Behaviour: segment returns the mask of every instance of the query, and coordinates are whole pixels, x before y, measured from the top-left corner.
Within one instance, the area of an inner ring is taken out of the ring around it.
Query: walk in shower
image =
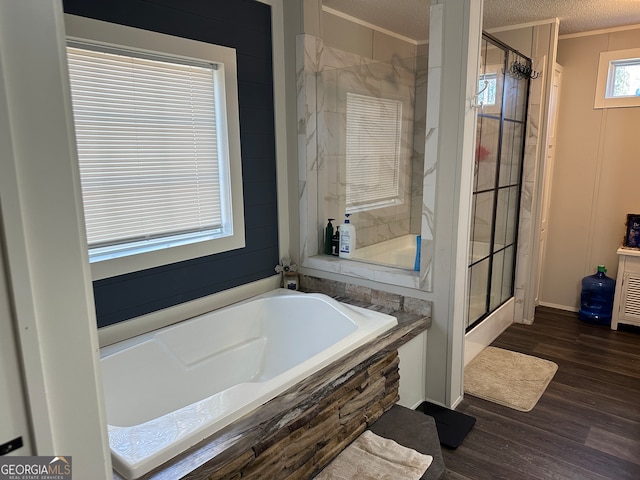
[[[326,65],[317,75],[318,218],[325,226],[329,218],[335,218],[334,226],[341,225],[346,213],[350,214],[350,221],[356,228],[356,248],[353,260],[414,270],[417,240],[421,229],[422,193],[426,112],[427,56],[407,58],[395,57],[389,61],[375,62],[348,53],[336,60],[337,67]],[[346,68],[338,65],[356,63]],[[319,239],[319,245],[324,245],[324,239]]]
[[[466,326],[467,333],[513,296],[524,148],[529,86],[531,75],[531,60],[493,37],[483,33],[480,63],[477,130],[474,168],[468,273],[468,308]]]

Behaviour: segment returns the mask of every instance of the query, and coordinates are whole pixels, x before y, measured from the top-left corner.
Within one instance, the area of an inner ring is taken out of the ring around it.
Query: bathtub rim
[[[178,326],[181,324],[213,313],[222,312],[235,307],[261,298],[267,298],[272,296],[299,295],[308,295],[320,298],[326,298],[344,307],[344,311],[354,311],[359,313],[374,314],[381,313],[376,311],[350,304],[334,299],[330,296],[322,293],[314,292],[305,292],[287,289],[280,287],[263,293],[258,294],[222,307],[213,309],[204,313],[200,313],[172,323],[154,328],[153,330],[144,332],[107,345],[101,346],[99,350],[99,357],[102,359],[141,342],[151,338],[160,331],[167,330]],[[392,316],[387,314],[381,315]]]
[[[182,323],[191,321],[207,315],[225,311],[249,302],[262,298],[268,298],[273,296],[300,295],[308,295],[322,299],[326,298],[343,306],[346,310],[351,309],[354,311],[363,310],[368,314],[372,312],[376,313],[380,313],[336,300],[325,294],[314,292],[303,292],[279,287],[230,304],[188,317],[153,329],[100,347],[99,352],[99,356],[101,360],[106,357],[133,346],[146,340],[150,339],[159,332],[177,327]]]
[[[281,275],[275,274],[273,276],[258,280],[249,284],[245,284],[182,303],[106,326],[98,328],[98,339],[100,348],[121,342],[137,336],[169,326],[209,312],[229,306],[276,289],[281,288]]]

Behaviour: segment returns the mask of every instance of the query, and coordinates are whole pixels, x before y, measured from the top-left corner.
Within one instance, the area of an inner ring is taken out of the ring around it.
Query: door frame
[[[545,145],[544,162],[542,166],[543,171],[541,177],[542,182],[540,191],[541,199],[541,207],[539,225],[537,226],[538,232],[536,271],[535,285],[534,304],[537,307],[540,303],[539,298],[541,287],[545,260],[549,210],[555,161],[557,120],[559,108],[559,102],[562,91],[562,77],[563,67],[559,64],[555,62],[552,74],[551,84],[549,92],[549,106]]]
[[[12,305],[5,259],[6,254],[2,216],[2,210],[0,206],[0,444],[12,449],[5,455],[12,456],[29,456],[33,454],[31,436],[30,417],[28,416],[23,368],[16,337],[16,320]],[[15,443],[11,448],[8,443]]]

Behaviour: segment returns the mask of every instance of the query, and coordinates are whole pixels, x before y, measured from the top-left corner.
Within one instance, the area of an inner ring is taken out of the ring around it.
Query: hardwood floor
[[[448,480],[525,479],[640,480],[640,329],[621,326],[617,332],[606,326],[592,325],[579,321],[576,314],[542,307],[537,310],[534,325],[515,325],[510,326],[492,345],[550,360],[558,364],[559,368],[548,388],[532,411],[524,413],[467,395],[456,409],[476,418],[476,424],[457,450],[442,448]]]

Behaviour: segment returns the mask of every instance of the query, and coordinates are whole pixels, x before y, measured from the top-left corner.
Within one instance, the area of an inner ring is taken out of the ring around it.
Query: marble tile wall
[[[444,6],[441,4],[431,6],[430,13],[430,31],[427,82],[429,86],[427,93],[427,108],[425,120],[425,146],[423,176],[422,181],[423,186],[421,222],[421,252],[419,285],[422,290],[433,291],[433,263],[435,248],[435,215],[438,159],[439,153],[439,126],[440,112],[443,107],[440,96],[442,89],[443,26]]]
[[[389,62],[375,62],[366,58],[325,46],[323,50],[322,70],[318,72],[316,89],[317,99],[318,194],[318,216],[323,222],[328,218],[335,218],[338,225],[343,221],[346,208],[346,129],[347,93],[399,101],[402,107],[399,181],[401,200],[398,204],[351,213],[351,222],[357,229],[357,248],[377,243],[411,233],[411,169],[416,161],[414,153],[414,114],[416,71],[416,61],[414,57],[406,59],[396,58]]]
[[[514,292],[515,304],[515,313],[514,318],[517,323],[533,323],[533,316],[525,311],[525,289],[531,289],[536,287],[530,281],[531,266],[535,246],[531,244],[533,221],[533,199],[535,190],[539,153],[541,146],[539,127],[542,121],[544,86],[543,80],[545,76],[544,71],[539,78],[530,81],[529,102],[527,119],[520,207],[520,211]],[[546,62],[544,54],[533,57],[533,68],[539,70]]]
[[[322,230],[319,226],[319,221],[317,211],[318,187],[318,163],[316,129],[317,110],[316,77],[320,67],[321,40],[315,36],[302,34],[297,37],[296,49],[297,101],[298,129],[297,133],[298,145],[298,176],[300,261],[304,266],[306,259],[318,254],[319,247],[322,243]]]
[[[431,266],[433,255],[433,208],[435,204],[435,154],[427,168],[420,165],[427,113],[422,109],[414,115],[413,108],[416,98],[426,99],[425,74],[415,75],[415,64],[407,65],[406,61],[399,59],[386,66],[362,57],[325,46],[320,38],[306,34],[297,36],[298,154],[298,188],[300,212],[300,261],[302,265],[348,275],[358,271],[357,275],[387,283],[410,286],[429,291],[431,287]],[[377,269],[370,270],[368,265],[350,261],[337,263],[318,261],[319,246],[323,244],[323,231],[328,217],[337,219],[334,225],[342,223],[344,212],[342,186],[344,158],[341,148],[344,143],[341,126],[346,122],[346,116],[336,95],[324,94],[324,90],[338,92],[339,82],[352,82],[367,92],[393,92],[403,98],[411,107],[410,117],[416,117],[411,130],[408,126],[405,130],[412,133],[403,139],[403,143],[410,148],[408,167],[402,172],[407,194],[412,200],[419,198],[421,207],[395,206],[380,210],[378,217],[360,212],[354,219],[361,245],[376,239],[414,231],[423,234],[420,280],[415,282],[405,274]],[[399,79],[386,83],[376,78],[381,74],[374,69],[400,72]],[[416,83],[424,88],[417,97],[415,91]],[[422,220],[410,219],[419,209]],[[424,171],[427,177],[417,174],[419,181],[415,180],[415,171]],[[422,194],[425,185],[431,190],[426,197]],[[420,66],[426,66],[426,61],[422,59]]]
[[[423,179],[425,148],[426,118],[427,94],[428,62],[428,45],[421,45],[417,47],[415,82],[415,89],[413,131],[413,146],[411,158],[411,183],[410,187],[411,203],[410,222],[411,220],[410,232],[420,233],[421,229],[421,222],[423,187]]]

